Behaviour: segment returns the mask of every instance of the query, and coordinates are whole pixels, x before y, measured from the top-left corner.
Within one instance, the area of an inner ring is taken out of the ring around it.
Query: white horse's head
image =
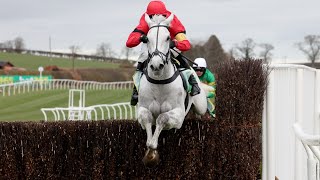
[[[161,15],[154,15],[152,19],[146,14],[145,15],[145,19],[150,29],[147,35],[149,41],[148,42],[149,61],[148,66],[148,71],[152,71],[153,75],[159,77],[163,75],[165,67],[165,65],[171,63],[170,60],[170,46],[169,48],[170,40],[170,33],[168,29],[172,20],[173,20],[174,15],[172,14],[167,18]]]

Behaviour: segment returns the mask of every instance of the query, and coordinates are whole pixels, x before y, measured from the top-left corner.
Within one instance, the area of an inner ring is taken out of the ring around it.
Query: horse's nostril
[[[152,65],[149,67],[153,70],[154,70],[154,66]]]
[[[164,68],[164,65],[162,64],[160,64],[159,67],[160,70]]]

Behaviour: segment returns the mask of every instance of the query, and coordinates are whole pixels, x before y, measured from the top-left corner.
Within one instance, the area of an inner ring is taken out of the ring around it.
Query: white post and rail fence
[[[263,180],[274,180],[276,176],[279,180],[320,180],[320,170],[319,166],[320,158],[320,152],[319,150],[320,142],[320,70],[315,69],[300,65],[279,64],[277,65],[270,65],[269,83],[266,95],[263,117]]]
[[[101,90],[124,89],[132,89],[133,85],[133,81],[108,82],[85,81],[81,81],[66,79],[50,79],[48,80],[36,80],[19,82],[7,84],[0,84],[0,96],[9,96],[17,94],[32,92],[36,91],[49,90],[60,90],[73,89],[96,90]]]
[[[45,121],[54,120],[54,121],[73,120],[95,120],[118,119],[137,119],[136,108],[137,107],[131,106],[129,102],[118,103],[112,104],[101,104],[89,106],[85,106],[85,90],[73,89],[69,89],[69,96],[68,107],[41,108],[41,112],[43,113]]]

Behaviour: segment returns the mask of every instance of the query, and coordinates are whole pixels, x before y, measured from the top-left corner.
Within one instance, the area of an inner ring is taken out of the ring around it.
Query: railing
[[[98,105],[90,106],[90,108],[93,108],[94,114],[96,119],[100,120],[109,119],[137,119],[136,106],[131,106],[129,102],[124,102],[126,103],[108,104],[102,104]]]
[[[299,138],[299,134],[296,134],[292,127],[296,122],[309,134],[317,135],[320,134],[320,121],[319,116],[320,94],[320,71],[315,69],[300,65],[278,64],[276,65],[270,65],[271,71],[269,77],[268,89],[266,94],[263,117],[263,180],[268,180],[275,179],[275,175],[278,179],[305,180],[308,178],[308,173],[312,173],[311,177],[319,177],[319,170],[314,171],[311,169],[318,169],[319,164],[312,164],[308,163],[308,159],[311,155],[309,150],[303,150],[307,147],[302,144]],[[316,149],[320,147],[313,147]]]
[[[65,79],[54,79],[50,80],[44,80],[46,81],[41,80],[27,81],[8,84],[1,84],[0,87],[0,96],[9,96],[17,94],[25,93],[30,92],[46,90],[78,89],[93,90],[98,90],[121,89],[132,89],[133,85],[133,81],[111,82],[105,82],[85,81],[81,81]]]
[[[311,135],[304,133],[300,126],[296,123],[295,125],[294,123],[294,130],[297,137],[302,143],[307,153],[308,157],[308,162],[307,166],[308,170],[308,180],[319,180],[320,178],[320,166],[319,168],[320,162],[320,150],[314,146],[320,146],[320,135]],[[314,156],[317,158],[316,160],[314,157]]]
[[[107,104],[103,104],[86,107],[78,108],[42,108],[41,110],[43,114],[45,119],[43,120],[47,121],[50,120],[47,113],[51,112],[53,115],[54,121],[67,120],[95,120],[118,119],[136,119],[137,117],[136,108],[132,106],[131,106],[129,102],[124,102],[126,103]]]

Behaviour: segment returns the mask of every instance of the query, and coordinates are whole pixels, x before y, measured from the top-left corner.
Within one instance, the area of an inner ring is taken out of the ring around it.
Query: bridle
[[[148,64],[154,56],[158,56],[163,60],[164,64],[168,64],[170,57],[170,48],[169,48],[167,53],[165,54],[162,52],[158,50],[158,41],[159,31],[160,27],[164,27],[168,29],[170,28],[168,26],[157,24],[159,25],[157,25],[150,27],[150,29],[153,28],[157,27],[157,33],[156,46],[155,51],[151,53],[148,50]],[[175,72],[174,73],[170,78],[161,80],[157,80],[153,79],[148,75],[147,68],[144,71],[146,78],[150,83],[157,84],[167,84],[172,82],[180,75],[180,71],[175,68]]]
[[[154,56],[158,56],[162,59],[165,64],[168,64],[170,53],[170,48],[169,48],[167,53],[165,54],[162,52],[158,50],[158,43],[159,31],[160,27],[164,27],[168,29],[169,31],[169,27],[165,25],[161,25],[159,24],[154,26],[153,26],[149,28],[149,30],[156,27],[157,29],[157,30],[156,47],[154,52],[150,53],[148,50],[148,60],[150,61]]]

